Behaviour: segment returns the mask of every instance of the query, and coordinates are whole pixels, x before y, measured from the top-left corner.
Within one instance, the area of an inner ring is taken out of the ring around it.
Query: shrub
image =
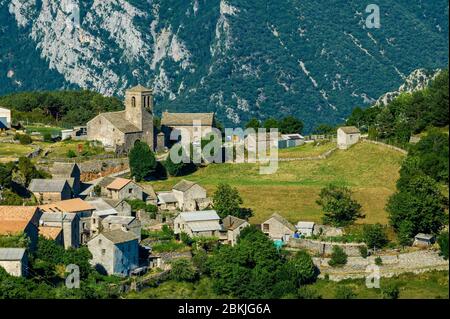
[[[28,145],[32,143],[32,138],[27,134],[16,134],[14,138],[20,142],[20,144],[24,145]]]
[[[51,133],[47,132],[43,134],[43,138],[44,142],[53,142]]]
[[[192,245],[194,241],[189,235],[184,232],[183,232],[181,233],[180,234],[180,239],[185,245],[190,246]]]
[[[341,286],[341,285],[337,287],[335,291],[335,298],[338,299],[353,299],[357,296],[356,295],[352,288],[344,285],[345,286]]]
[[[381,292],[383,299],[398,299],[400,293],[399,286],[395,283],[390,283],[383,287],[382,286]]]
[[[364,240],[368,247],[373,248],[381,248],[385,247],[388,242],[388,240],[384,227],[380,224],[376,224],[374,225],[365,225],[363,229],[363,236]]]
[[[333,248],[330,261],[328,262],[330,266],[335,267],[339,267],[345,265],[347,262],[348,257],[344,250],[341,247],[337,246],[333,246]]]
[[[361,257],[366,258],[368,257],[368,250],[366,246],[360,246],[359,249],[359,251],[361,255]]]
[[[443,231],[438,237],[437,241],[439,245],[440,249],[440,255],[446,260],[448,260],[449,256],[449,235],[448,231]]]
[[[375,265],[380,266],[383,264],[382,258],[379,256],[377,256],[374,261],[375,261]]]
[[[317,290],[310,286],[301,286],[297,291],[297,298],[300,299],[322,299],[322,297],[317,291]]]
[[[135,178],[137,182],[153,177],[156,172],[157,162],[154,154],[150,148],[147,144],[143,142],[137,141],[132,149],[129,154],[129,164],[131,172],[131,176]]]
[[[76,151],[70,150],[68,150],[66,155],[67,155],[68,158],[75,158],[77,156],[75,152]]]
[[[197,277],[197,273],[191,261],[187,260],[189,259],[177,259],[172,261],[171,263],[172,269],[171,267],[170,278],[173,280],[181,282],[182,281],[186,281],[190,282],[195,281]]]
[[[364,216],[361,212],[362,207],[356,200],[352,199],[352,193],[350,189],[346,187],[342,187],[334,185],[329,185],[321,190],[317,204],[320,205],[325,213],[322,221],[326,224],[330,224],[336,226],[346,226],[352,224],[357,218],[364,218]]]

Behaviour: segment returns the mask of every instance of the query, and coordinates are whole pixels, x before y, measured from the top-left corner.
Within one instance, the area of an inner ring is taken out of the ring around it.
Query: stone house
[[[103,230],[106,231],[121,229],[134,233],[136,237],[140,242],[141,238],[141,222],[137,218],[130,216],[119,216],[109,215],[101,220]]]
[[[142,184],[144,185],[140,185],[143,191],[144,200],[147,204],[151,204],[156,206],[158,201],[157,195],[152,185],[148,184]]]
[[[128,153],[132,148],[137,140],[147,143],[154,150],[153,102],[153,91],[140,85],[130,89],[125,92],[125,110],[117,112],[101,113],[87,123],[87,139],[91,141],[98,141],[102,143],[105,148],[113,150],[118,153]]]
[[[72,197],[72,190],[66,179],[33,179],[29,185],[28,189],[35,197],[40,204],[47,204],[59,201],[71,199]]]
[[[435,238],[434,236],[430,234],[418,233],[414,238],[413,246],[418,247],[426,247],[430,246],[435,243]]]
[[[233,246],[236,244],[241,231],[241,230],[250,225],[246,220],[241,219],[234,216],[229,215],[222,220],[222,229],[220,232],[220,237],[221,241]]]
[[[170,211],[174,211],[178,209],[178,199],[177,199],[172,191],[168,192],[158,192],[157,195],[158,200],[157,203],[159,209],[161,210]]]
[[[161,124],[161,130],[164,136],[166,146],[170,148],[170,146],[178,141],[188,144],[195,143],[200,143],[201,139],[205,137],[213,131],[214,121],[214,113],[170,113],[166,111],[162,113]],[[171,133],[178,134],[178,140],[170,140]]]
[[[44,212],[41,216],[39,223],[39,231],[40,235],[44,235],[45,237],[54,239],[58,240],[57,236],[58,231],[62,232],[61,245],[63,245],[65,249],[71,248],[78,248],[80,245],[80,219],[78,215],[73,213],[68,213]]]
[[[0,130],[6,130],[11,129],[11,110],[1,107],[0,108]]]
[[[183,211],[193,211],[197,209],[197,204],[196,200],[201,199],[206,199],[206,190],[202,187],[196,183],[184,180],[182,180],[173,187],[172,191],[174,195],[178,202],[178,208]]]
[[[302,221],[298,222],[296,226],[297,232],[299,235],[303,235],[305,237],[309,237],[313,235],[314,233],[315,222],[300,222]]]
[[[291,236],[296,232],[296,228],[284,218],[280,215],[274,212],[271,217],[261,224],[261,228],[262,232],[269,236],[272,240],[279,240],[288,241]]]
[[[86,244],[89,239],[92,235],[91,225],[92,221],[92,215],[95,209],[89,202],[84,201],[78,198],[62,201],[51,204],[40,206],[40,207],[43,212],[60,214],[64,213],[77,215],[79,218],[79,241],[81,245]]]
[[[39,220],[42,213],[38,207],[32,206],[0,206],[0,236],[18,235],[25,234],[29,238],[30,242],[29,248],[33,251],[37,247]]]
[[[81,182],[81,171],[77,163],[65,163],[55,162],[50,170],[51,175],[52,173],[52,178],[60,180],[62,179],[66,179],[73,192],[73,195],[77,196],[80,192]]]
[[[105,231],[91,239],[87,244],[89,250],[93,256],[91,263],[97,270],[108,275],[128,276],[132,270],[136,269],[139,265],[139,246],[138,239],[133,232],[116,229],[118,230]]]
[[[27,277],[28,259],[26,249],[22,248],[0,248],[0,267],[5,269],[7,273],[8,273],[12,276],[21,277]]]
[[[130,216],[132,215],[132,211],[131,206],[126,200],[116,200],[107,198],[103,198],[104,203],[105,202],[117,211],[119,216]]]
[[[342,127],[338,128],[337,133],[337,145],[339,149],[341,149],[345,150],[357,143],[358,143],[361,137],[361,133],[359,129],[354,126],[349,126],[345,127]]]
[[[220,223],[220,218],[214,210],[206,211],[184,212],[180,213],[174,220],[174,233],[177,234],[185,233],[191,237],[220,237],[220,230],[222,230]]]
[[[101,188],[101,196],[115,200],[134,199],[144,200],[144,195],[142,187],[135,183],[130,179],[110,177],[104,177],[98,184]]]

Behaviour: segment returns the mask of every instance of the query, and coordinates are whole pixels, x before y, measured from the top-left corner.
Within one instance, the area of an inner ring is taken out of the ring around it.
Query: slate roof
[[[60,214],[55,213],[43,212],[40,218],[40,222],[48,223],[49,222],[61,222],[61,217],[63,220],[64,221],[73,221],[76,217],[76,215],[74,214],[66,213]]]
[[[314,222],[298,222],[297,224],[297,228],[300,229],[313,229],[315,224]]]
[[[147,194],[148,198],[149,199],[156,200],[157,198],[156,192],[154,190],[153,186],[149,184],[141,184],[140,187],[142,187],[144,193]]]
[[[356,134],[360,133],[360,130],[354,126],[348,126],[344,127],[340,127],[339,129],[341,129],[344,133],[349,134]]]
[[[0,248],[0,260],[5,261],[17,261],[22,259],[26,251],[26,249],[24,248]]]
[[[117,129],[123,133],[132,133],[141,132],[141,130],[133,124],[131,122],[127,121],[125,115],[126,111],[120,111],[118,112],[101,113],[100,116],[102,116],[108,121]]]
[[[104,203],[105,202],[112,207],[115,208],[121,204],[123,202],[127,202],[124,200],[119,200],[107,198],[103,198]]]
[[[144,92],[152,92],[152,89],[147,88],[139,84],[140,85],[138,85],[127,90],[129,92],[143,93]]]
[[[115,178],[114,177],[106,176],[108,177],[104,177],[96,184],[98,185],[105,188],[114,181]]]
[[[212,231],[216,231],[221,230],[221,227],[218,221],[216,220],[210,220],[212,221],[194,222],[190,222],[189,221],[188,226],[193,232]]]
[[[97,198],[97,199],[86,201],[95,208],[94,214],[97,216],[101,216],[116,215],[118,214],[118,211],[114,209],[114,207],[108,203],[105,199],[101,198]]]
[[[101,233],[105,238],[116,244],[130,241],[138,239],[137,235],[130,231],[117,230],[114,230],[110,231],[106,231]]]
[[[50,170],[51,174],[54,176],[60,176],[69,178],[74,170],[79,167],[76,163],[69,163],[55,162]]]
[[[223,228],[226,230],[232,230],[236,229],[246,222],[245,220],[238,218],[234,216],[229,215],[222,220]]]
[[[28,188],[31,192],[48,193],[58,193],[62,192],[66,184],[69,186],[66,179],[33,179],[30,184]]]
[[[161,192],[157,194],[158,198],[158,202],[161,203],[174,203],[178,202],[178,201],[172,192]]]
[[[220,218],[215,210],[209,210],[207,211],[206,211],[184,212],[180,213],[180,217],[185,221],[188,222],[207,221],[212,220],[212,221],[216,220],[220,220]]]
[[[191,188],[193,186],[197,184],[197,183],[185,180],[182,180],[174,186],[173,187],[174,190],[179,190],[177,191],[185,192]]]
[[[131,216],[116,216],[110,215],[103,219],[103,222],[109,224],[130,225],[129,224],[133,222],[136,218]]]
[[[296,230],[296,229],[293,225],[280,215],[277,213],[272,214],[269,219],[273,218],[285,226],[289,229],[295,232]]]
[[[214,113],[175,113],[163,112],[162,114],[161,125],[170,127],[175,126],[192,126],[195,121],[201,121],[201,126],[213,126],[214,118]]]

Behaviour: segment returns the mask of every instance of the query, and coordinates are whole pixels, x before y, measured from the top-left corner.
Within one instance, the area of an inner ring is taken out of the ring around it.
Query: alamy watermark
[[[192,128],[181,128],[170,131],[170,140],[176,142],[171,148],[169,154],[170,158],[173,163],[188,163],[201,164],[202,162],[215,163],[259,163],[259,170],[260,174],[273,174],[277,172],[278,168],[278,148],[279,134],[278,129],[259,129],[257,130],[250,128],[244,130],[241,128],[227,128],[224,130],[225,134],[225,139],[222,138],[222,133],[218,128],[202,127],[201,121],[194,121]]]
[[[366,7],[365,12],[369,14],[366,18],[366,27],[370,29],[376,28],[377,29],[381,28],[381,23],[380,10],[379,6],[375,4],[370,4]]]
[[[65,284],[68,289],[79,289],[80,287],[80,269],[78,265],[72,264],[68,264],[65,270],[68,275],[66,278]]]

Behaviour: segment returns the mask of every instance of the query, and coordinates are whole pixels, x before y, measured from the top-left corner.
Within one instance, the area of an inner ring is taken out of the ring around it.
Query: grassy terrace
[[[390,283],[396,283],[399,287],[400,292],[399,299],[433,299],[438,298],[449,299],[448,282],[448,271],[434,271],[421,274],[403,274],[397,277],[389,278],[382,278],[380,282],[381,288]],[[226,299],[226,296],[219,296],[214,293],[211,286],[211,281],[207,278],[203,278],[197,283],[193,283],[168,281],[155,288],[149,288],[137,293],[131,293],[125,296],[131,299],[163,299],[167,298],[180,299]],[[346,286],[352,289],[355,294],[357,299],[378,299],[382,298],[381,289],[370,289],[366,287],[365,280],[346,280],[338,283],[325,280],[319,280],[310,287],[315,291],[324,299],[334,299],[337,286]]]
[[[366,217],[361,223],[387,223],[387,215],[384,208],[387,199],[395,190],[395,185],[404,155],[379,145],[361,143],[356,145],[347,151],[338,150],[327,159],[323,160],[280,162],[278,172],[272,175],[259,175],[259,167],[254,164],[214,164],[202,169],[191,175],[183,178],[198,182],[208,190],[209,194],[213,193],[218,183],[223,182],[227,183],[238,188],[244,200],[244,206],[252,208],[256,214],[250,222],[256,223],[261,222],[274,212],[279,212],[293,223],[302,220],[310,220],[319,222],[323,213],[315,202],[317,198],[321,188],[332,182],[348,186],[353,189],[355,198],[362,204]],[[295,149],[295,157],[308,157],[315,152],[320,154],[329,149],[331,144],[320,146],[320,150],[315,150],[311,144]],[[157,191],[168,190],[182,178],[170,178],[164,181],[151,182]],[[279,152],[283,154],[285,150]]]
[[[8,162],[10,161],[17,160],[19,157],[24,156],[31,152],[33,150],[33,146],[29,145],[25,145],[8,143],[0,143],[0,162]]]

